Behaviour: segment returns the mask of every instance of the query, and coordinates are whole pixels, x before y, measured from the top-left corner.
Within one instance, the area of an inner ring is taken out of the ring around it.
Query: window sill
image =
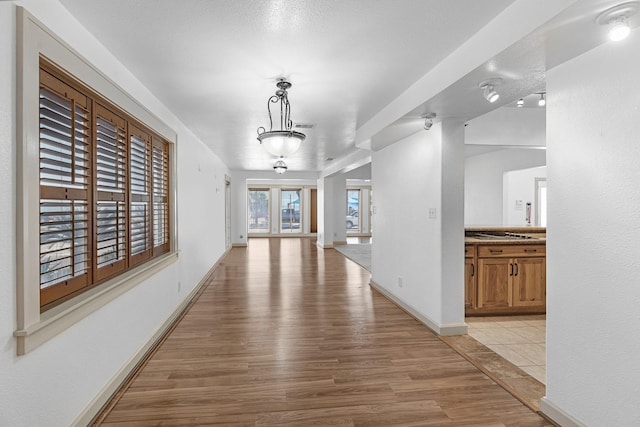
[[[14,335],[17,339],[17,355],[24,355],[81,320],[85,317],[131,289],[177,260],[178,256],[177,251],[163,255],[109,281],[41,314],[39,321],[34,323],[23,329],[14,331]]]

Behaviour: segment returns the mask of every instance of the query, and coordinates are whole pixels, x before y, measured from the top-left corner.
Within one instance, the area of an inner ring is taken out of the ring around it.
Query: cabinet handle
[[[533,253],[537,252],[537,249],[525,249],[524,252],[527,253]]]
[[[514,264],[510,263],[509,266],[510,264],[510,274],[508,275],[513,276],[514,272]]]
[[[504,251],[501,249],[490,249],[490,253],[501,253]]]
[[[471,264],[471,277],[475,276],[475,265],[473,264]]]
[[[515,268],[515,274],[513,275],[518,276],[519,271],[519,267],[517,263],[514,264]]]

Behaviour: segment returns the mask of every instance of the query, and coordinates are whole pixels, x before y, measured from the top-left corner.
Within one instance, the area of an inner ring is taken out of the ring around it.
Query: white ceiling
[[[274,159],[262,149],[256,139],[257,126],[268,127],[267,100],[274,92],[276,79],[286,77],[294,84],[289,93],[294,123],[313,124],[301,149],[287,160],[290,170],[321,171],[332,163],[326,159],[344,157],[356,151],[356,131],[512,4],[513,0],[182,0],[60,0],[64,6],[205,143],[233,170],[271,170]],[[478,93],[477,82],[483,71],[504,68],[514,80],[505,87],[507,94],[500,100],[504,104],[544,87],[544,72],[551,62],[557,64],[568,56],[580,53],[597,43],[602,31],[583,32],[593,26],[594,13],[614,3],[608,0],[582,0],[574,4],[539,31],[496,56],[438,95],[407,111],[401,121],[413,120],[426,111],[438,111],[439,118],[457,116],[468,120],[496,107],[479,102],[468,103],[470,92]]]

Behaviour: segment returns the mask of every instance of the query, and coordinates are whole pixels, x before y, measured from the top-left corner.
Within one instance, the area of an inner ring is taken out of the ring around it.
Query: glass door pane
[[[249,189],[248,206],[248,227],[249,233],[269,233],[269,189]]]
[[[349,189],[346,191],[347,197],[346,228],[348,233],[357,233],[361,231],[360,224],[360,189]]]
[[[301,189],[296,189],[292,190],[281,190],[281,233],[299,233],[301,230],[301,220],[300,199]]]

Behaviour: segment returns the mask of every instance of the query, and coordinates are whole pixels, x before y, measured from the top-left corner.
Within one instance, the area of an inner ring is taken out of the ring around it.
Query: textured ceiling
[[[293,122],[313,124],[300,151],[287,160],[291,170],[323,170],[329,157],[338,158],[356,150],[354,143],[356,129],[433,67],[510,4],[513,0],[455,0],[295,0],[61,0],[65,7],[200,138],[216,152],[231,169],[269,170],[274,160],[256,142],[256,127],[269,125],[265,102],[275,90],[275,80],[283,75],[294,84],[289,93]]]
[[[270,170],[275,159],[261,148],[256,139],[256,128],[268,125],[266,101],[274,92],[277,79],[284,76],[294,84],[289,93],[294,123],[313,124],[301,149],[286,160],[290,171],[319,171],[334,168],[328,158],[344,158],[355,151],[356,131],[375,121],[389,104],[408,93],[418,101],[377,129],[368,145],[376,150],[422,128],[421,114],[436,112],[438,121],[448,117],[466,121],[545,88],[545,71],[606,41],[606,27],[595,24],[595,16],[618,2],[614,0],[570,0],[541,2],[538,9],[557,7],[559,13],[540,27],[456,79],[449,87],[438,87],[435,95],[415,94],[415,84],[438,65],[455,56],[456,49],[477,37],[477,33],[490,27],[514,31],[512,20],[495,18],[504,11],[527,10],[528,0],[308,0],[60,0],[66,8],[178,117],[233,170]],[[500,101],[490,105],[482,97],[477,83],[491,76],[503,77]],[[507,15],[521,24],[536,22],[526,13]],[[640,25],[640,13],[631,19],[632,28]]]

